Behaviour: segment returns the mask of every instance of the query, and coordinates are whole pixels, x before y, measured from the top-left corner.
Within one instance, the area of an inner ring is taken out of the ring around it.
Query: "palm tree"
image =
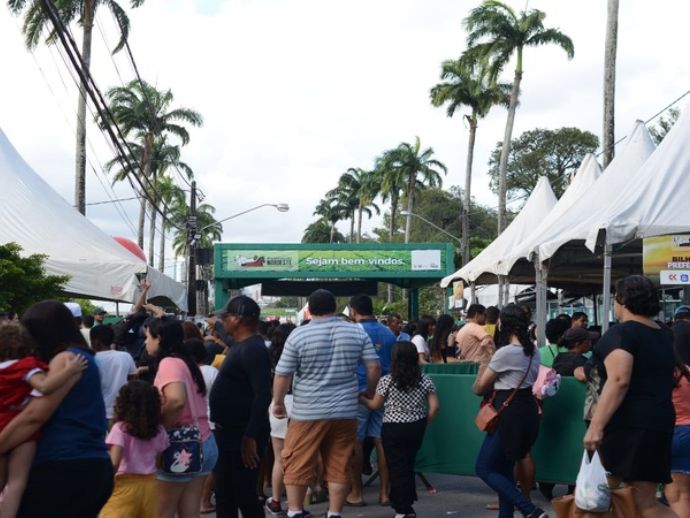
[[[161,210],[166,215],[162,218],[161,225],[162,230],[159,242],[159,252],[158,267],[161,272],[164,272],[165,254],[165,232],[174,228],[171,221],[175,214],[177,208],[186,204],[184,191],[178,186],[170,176],[163,174],[156,178],[154,187],[161,203]]]
[[[434,86],[430,92],[432,106],[439,107],[446,104],[448,117],[453,117],[460,108],[464,106],[471,108],[471,114],[464,116],[469,125],[469,135],[461,220],[462,234],[462,247],[463,265],[470,261],[469,210],[471,199],[471,185],[474,150],[478,120],[485,117],[493,106],[497,104],[508,107],[509,103],[511,85],[504,83],[489,83],[479,72],[476,66],[469,66],[461,60],[448,60],[443,62],[441,76],[442,82]]]
[[[157,210],[153,208],[154,204],[161,213],[169,209],[169,204],[164,193],[159,191],[157,179],[173,166],[190,180],[193,176],[193,172],[189,166],[180,160],[180,150],[178,146],[167,144],[166,140],[158,138],[154,142],[148,167],[153,173],[145,185],[151,187],[145,191],[135,187],[132,176],[140,173],[123,166],[119,157],[115,157],[105,164],[105,169],[110,172],[115,171],[112,183],[128,181],[140,198],[140,209],[138,223],[137,239],[143,248],[143,240],[145,221],[146,206],[149,206],[151,223],[150,228],[149,251],[148,256],[149,264],[153,266],[153,248]],[[145,154],[144,146],[136,142],[128,142],[129,161],[135,161]]]
[[[126,42],[129,34],[130,22],[125,10],[114,0],[58,0],[53,3],[59,16],[66,26],[75,20],[83,28],[81,54],[84,71],[88,74],[91,62],[92,33],[97,9],[100,5],[105,5],[112,13],[119,28],[120,38],[113,52],[115,53],[122,49]],[[23,29],[26,45],[30,49],[36,48],[45,31],[49,32],[45,43],[52,44],[57,40],[56,31],[51,25],[51,21],[43,7],[44,0],[8,0],[9,9],[16,15],[24,12]],[[77,113],[75,193],[75,205],[83,215],[86,210],[85,189],[86,167],[86,101],[87,97],[84,85],[80,84]],[[130,0],[131,7],[136,8],[143,4],[145,0]]]
[[[404,171],[392,165],[391,155],[392,151],[388,151],[376,160],[376,170],[381,182],[381,195],[383,202],[390,202],[389,241],[393,242],[395,232],[397,228],[397,224],[396,217],[401,194],[405,188],[406,182]]]
[[[607,17],[607,26],[605,43],[604,100],[603,139],[603,166],[604,168],[613,160],[615,151],[615,89],[616,67],[617,39],[619,0],[608,0]]]
[[[333,234],[331,225],[326,220],[318,219],[307,227],[304,232],[301,242],[304,243],[341,243],[346,241],[345,237],[337,230]]]
[[[348,213],[348,215],[353,208],[357,215],[357,243],[361,242],[362,228],[362,218],[365,213],[369,219],[373,216],[372,207],[377,214],[380,214],[380,209],[373,201],[379,193],[380,189],[380,181],[375,171],[369,171],[359,168],[350,168],[339,178],[338,187],[328,192],[327,196],[335,197]],[[351,219],[351,242],[354,229],[354,216]]]
[[[463,23],[468,33],[467,39],[468,49],[463,57],[470,63],[479,63],[491,82],[495,83],[499,74],[508,64],[514,54],[516,58],[516,65],[499,166],[499,190],[498,233],[502,232],[506,225],[506,179],[507,163],[510,150],[513,127],[523,73],[523,48],[551,44],[557,45],[565,50],[570,60],[574,55],[574,47],[570,38],[557,29],[544,27],[543,22],[546,14],[539,10],[520,11],[519,16],[512,8],[497,0],[485,0],[480,6],[473,9]]]
[[[199,113],[189,108],[171,108],[174,97],[170,90],[160,91],[144,81],[134,80],[122,87],[116,87],[109,89],[106,95],[109,101],[109,106],[114,118],[126,136],[134,136],[139,144],[136,159],[143,176],[141,183],[148,184],[151,180],[155,180],[156,169],[152,167],[155,143],[157,138],[165,138],[171,135],[178,138],[184,146],[191,140],[184,124],[198,127],[202,125],[203,119]],[[143,220],[139,220],[138,245],[143,248]],[[151,210],[151,227],[155,226],[155,210]],[[108,121],[99,121],[104,126]]]
[[[334,242],[335,237],[337,230],[335,226],[337,222],[347,218],[348,216],[347,207],[340,204],[337,198],[328,197],[321,200],[315,209],[313,215],[320,216],[320,219],[327,222],[330,227],[330,243]]]
[[[438,160],[431,158],[435,151],[430,147],[422,151],[419,137],[416,137],[414,145],[404,142],[386,154],[387,168],[397,169],[399,174],[406,179],[403,193],[407,199],[407,211],[405,233],[405,243],[409,242],[411,226],[411,220],[416,192],[427,187],[439,187],[442,182],[441,173],[446,174],[447,170],[446,166]]]

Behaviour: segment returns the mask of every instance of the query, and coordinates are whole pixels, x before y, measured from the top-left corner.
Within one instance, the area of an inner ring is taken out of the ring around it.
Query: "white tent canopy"
[[[623,190],[608,204],[608,208],[596,224],[591,226],[586,243],[588,248],[594,252],[600,230],[606,232],[606,244],[613,245],[634,239],[690,231],[690,213],[687,208],[690,197],[690,153],[690,109],[685,109],[676,123],[656,150],[633,177],[629,179]]]
[[[182,285],[152,268],[148,268],[145,262],[135,256],[102,231],[72,207],[26,163],[0,129],[0,236],[0,243],[15,242],[21,246],[24,254],[46,254],[47,258],[44,264],[48,274],[70,276],[64,288],[70,294],[99,299],[132,302],[137,294],[137,284],[136,274],[147,273],[152,283],[149,298],[166,297],[181,309],[186,310],[186,290]]]
[[[551,222],[530,245],[529,253],[538,253],[540,260],[545,261],[552,257],[564,244],[573,241],[586,239],[590,231],[608,210],[613,196],[622,191],[654,151],[655,145],[644,123],[638,120],[634,125],[633,129],[624,146],[583,198],[581,203],[572,204],[560,218]]]
[[[584,158],[569,186],[553,208],[546,217],[533,221],[533,229],[529,234],[527,238],[523,240],[499,261],[498,273],[502,275],[508,275],[514,264],[521,259],[531,259],[531,252],[541,243],[542,235],[552,227],[565,220],[565,216],[570,208],[579,204],[584,195],[589,192],[591,187],[597,180],[601,174],[601,168],[593,154],[588,153]],[[583,199],[581,203],[587,203]]]
[[[520,246],[525,239],[529,236],[536,222],[540,221],[545,218],[557,202],[556,198],[546,177],[540,177],[533,191],[520,212],[506,229],[476,257],[462,268],[441,280],[441,287],[447,287],[453,280],[460,279],[471,282],[481,281],[480,276],[487,274],[491,276],[498,275],[499,262],[507,255]],[[493,278],[490,282],[496,282]]]

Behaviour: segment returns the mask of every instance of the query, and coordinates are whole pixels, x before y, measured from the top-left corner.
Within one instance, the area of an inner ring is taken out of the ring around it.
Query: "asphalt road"
[[[439,518],[446,517],[469,518],[496,518],[498,511],[489,511],[483,508],[488,503],[496,500],[496,495],[479,478],[429,474],[427,477],[437,490],[436,494],[429,494],[420,481],[417,488],[419,499],[414,508],[420,518]],[[369,505],[360,508],[346,507],[343,513],[343,518],[392,518],[395,514],[391,507],[383,507],[377,504],[378,488],[376,482],[372,486],[365,489],[365,500]],[[548,511],[551,518],[556,518],[550,507],[538,491],[534,491],[531,496],[535,504]],[[312,505],[308,508],[315,518],[323,518],[327,510],[327,503]],[[555,492],[557,496],[564,493],[566,488],[558,486]],[[519,512],[515,512],[516,516],[521,516]]]

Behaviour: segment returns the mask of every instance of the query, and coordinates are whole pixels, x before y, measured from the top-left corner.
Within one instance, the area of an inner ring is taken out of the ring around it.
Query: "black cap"
[[[232,314],[240,316],[242,318],[254,319],[258,320],[260,316],[260,306],[251,298],[245,295],[241,295],[231,299],[227,304],[224,311],[224,315]]]

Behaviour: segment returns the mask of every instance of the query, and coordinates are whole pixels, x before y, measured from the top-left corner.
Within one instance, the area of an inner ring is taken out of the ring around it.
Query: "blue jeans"
[[[501,445],[499,431],[492,434],[487,434],[481,447],[476,461],[475,470],[477,475],[491,488],[499,495],[499,518],[513,518],[515,507],[524,515],[527,516],[536,510],[536,506],[527,499],[517,488],[513,476],[514,463],[507,458]]]

